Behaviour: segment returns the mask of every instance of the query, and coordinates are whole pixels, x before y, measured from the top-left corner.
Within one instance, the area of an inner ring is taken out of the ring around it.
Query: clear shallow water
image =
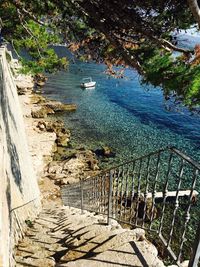
[[[117,79],[110,77],[103,73],[105,66],[92,63],[77,63],[71,65],[69,71],[61,72],[54,75],[50,76],[44,88],[44,95],[50,98],[62,101],[66,103],[76,103],[78,107],[76,112],[68,114],[62,115],[67,127],[71,129],[72,133],[72,141],[78,144],[82,144],[91,149],[96,149],[103,145],[111,146],[117,152],[116,161],[125,160],[142,155],[168,145],[173,145],[200,161],[200,117],[192,115],[187,109],[181,106],[177,109],[172,102],[166,102],[163,97],[161,89],[141,86],[139,80],[137,73],[129,69],[126,72],[126,78],[122,79]],[[81,89],[80,84],[81,78],[90,76],[97,82],[96,89]]]

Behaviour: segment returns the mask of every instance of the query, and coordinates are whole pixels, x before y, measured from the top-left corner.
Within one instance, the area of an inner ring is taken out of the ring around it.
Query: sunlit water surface
[[[194,158],[200,161],[200,117],[197,115],[192,115],[185,107],[174,105],[172,100],[165,101],[161,89],[141,85],[139,76],[134,70],[127,69],[125,73],[126,77],[122,79],[117,79],[107,76],[104,72],[106,66],[99,64],[78,62],[70,65],[69,70],[60,72],[50,76],[44,88],[44,95],[50,98],[69,103],[77,103],[77,111],[68,114],[60,115],[64,120],[66,125],[72,132],[72,142],[92,149],[96,149],[105,145],[112,147],[116,153],[116,157],[110,161],[125,161],[169,145],[175,146],[190,155]],[[80,84],[81,78],[91,76],[97,83],[95,89],[81,89]]]

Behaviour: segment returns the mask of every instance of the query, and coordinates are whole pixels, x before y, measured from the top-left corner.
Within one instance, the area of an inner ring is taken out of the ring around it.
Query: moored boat
[[[94,88],[96,84],[96,82],[91,79],[93,78],[89,77],[86,77],[88,78],[83,78],[82,80],[81,87],[86,88]]]

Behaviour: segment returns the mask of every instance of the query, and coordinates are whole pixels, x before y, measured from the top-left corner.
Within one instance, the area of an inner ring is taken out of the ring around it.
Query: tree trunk
[[[189,7],[195,19],[198,24],[198,25],[200,29],[200,10],[199,6],[197,2],[197,0],[187,0],[188,2]]]

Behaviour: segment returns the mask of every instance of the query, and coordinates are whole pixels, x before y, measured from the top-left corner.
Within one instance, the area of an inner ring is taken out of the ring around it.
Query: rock
[[[45,103],[46,106],[52,109],[56,112],[65,111],[75,111],[77,108],[76,104],[64,104],[58,101],[47,101],[49,102]]]
[[[42,107],[42,108],[34,110],[31,111],[31,114],[33,118],[46,118],[48,114],[54,114],[54,111],[51,109],[46,107]]]
[[[31,104],[38,104],[46,102],[46,98],[38,94],[35,94],[35,93],[31,95]]]
[[[75,104],[63,104],[64,106],[63,107],[63,111],[76,111],[77,107],[77,105]]]
[[[41,87],[45,85],[45,82],[41,81],[37,81],[36,84],[36,85]]]
[[[63,169],[63,167],[62,167],[60,162],[56,161],[53,161],[49,163],[48,168],[48,173],[55,174],[61,174]]]
[[[78,180],[77,176],[75,179],[75,177],[73,178],[65,178],[62,180],[60,180],[61,185],[64,185],[76,183]]]
[[[78,158],[83,162],[85,163],[85,169],[83,170],[90,170],[94,171],[99,170],[98,163],[98,161],[95,155],[92,151],[88,150],[79,150],[77,153],[77,158]]]
[[[146,205],[145,212],[145,221],[150,221],[151,219],[152,213],[152,201],[151,199],[147,199],[145,204],[145,201],[141,199],[139,203],[138,210],[138,218],[142,219],[144,215],[144,208]],[[158,211],[156,207],[154,207],[153,213],[153,217],[152,219],[156,219],[158,216]]]
[[[42,121],[38,122],[38,127],[40,123],[44,124],[46,129],[46,131],[50,132],[54,132],[56,133],[60,131],[64,128],[64,123],[62,121],[58,120],[59,121]]]
[[[39,80],[46,81],[49,79],[42,73],[37,73],[34,78]]]
[[[97,160],[92,157],[87,161],[87,162],[89,166],[90,169],[96,171],[94,170],[99,170],[98,164],[98,160]]]
[[[41,131],[45,131],[46,130],[45,123],[40,122],[39,121],[37,126]]]
[[[35,75],[34,80],[36,85],[40,87],[44,86],[46,81],[47,81],[47,77],[45,76],[43,75],[45,74],[39,73]]]
[[[32,91],[33,87],[34,87],[34,83],[32,77],[30,76],[24,75],[20,74],[22,75],[17,75],[19,76],[15,79],[15,83],[17,87],[18,93],[21,95],[27,93],[28,91]]]
[[[98,165],[98,161],[95,156],[95,154],[88,150],[84,150],[78,151],[74,149],[70,150],[69,148],[68,150],[68,154],[65,155],[65,160],[59,160],[53,161],[48,164],[45,169],[45,176],[55,181],[55,184],[60,186],[64,184],[68,184],[73,182],[77,182],[80,178],[96,175],[99,169]],[[59,150],[62,147],[58,147]],[[67,151],[66,149],[62,151]]]
[[[52,153],[56,153],[57,151],[57,146],[55,142],[52,147]]]
[[[27,92],[31,92],[33,88],[34,84],[24,81],[22,82],[16,82],[17,87],[17,91],[19,95],[23,95],[27,93]]]
[[[111,157],[115,157],[116,153],[111,150],[113,149],[109,148],[111,147],[105,146],[100,149],[96,149],[94,152],[97,156],[102,157],[110,158]]]
[[[102,148],[103,152],[103,155],[106,157],[114,157],[115,155],[115,154],[110,147],[106,146]]]
[[[70,131],[69,131],[64,128],[62,128],[61,131],[57,132],[56,135],[57,133],[57,138],[56,142],[58,146],[67,147],[70,140],[70,135],[71,135]]]
[[[58,160],[68,160],[72,158],[76,158],[76,153],[77,153],[76,149],[71,149],[64,147],[62,147],[58,146],[57,148],[57,152],[54,156],[54,158],[56,158]]]

